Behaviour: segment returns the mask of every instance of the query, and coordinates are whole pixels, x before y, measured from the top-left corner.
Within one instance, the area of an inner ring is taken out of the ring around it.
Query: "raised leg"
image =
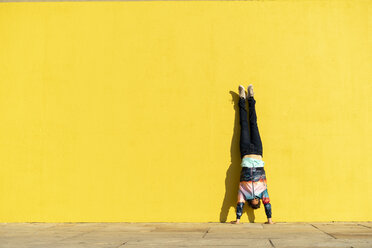
[[[241,128],[240,141],[240,146],[241,158],[242,158],[250,152],[251,142],[249,126],[248,122],[248,118],[245,100],[244,98],[239,98],[239,106],[240,124]]]
[[[249,117],[250,137],[250,141],[253,145],[255,147],[251,150],[252,154],[257,154],[262,156],[263,152],[262,142],[260,136],[257,123],[257,117],[255,107],[256,100],[252,97],[248,97],[249,113]]]

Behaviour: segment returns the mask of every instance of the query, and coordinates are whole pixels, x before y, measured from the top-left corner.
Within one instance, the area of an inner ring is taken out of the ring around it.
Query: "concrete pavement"
[[[160,247],[271,247],[279,248],[290,247],[302,248],[307,247],[319,247],[372,248],[372,222],[348,222],[346,223],[277,223],[273,225],[268,225],[257,223],[246,223],[235,225],[228,223],[0,223],[0,248],[27,248],[31,247],[44,248],[81,248],[85,247],[93,248]]]

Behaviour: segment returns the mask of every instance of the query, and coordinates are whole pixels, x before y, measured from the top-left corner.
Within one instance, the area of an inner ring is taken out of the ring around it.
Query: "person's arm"
[[[263,192],[262,201],[263,202],[265,209],[265,211],[268,221],[264,223],[266,224],[273,224],[272,217],[272,212],[271,207],[270,200],[267,189]]]
[[[238,224],[240,223],[240,219],[242,215],[243,212],[244,202],[238,202],[237,205],[236,214],[237,218],[236,216],[236,221],[232,221],[231,223],[234,224]]]

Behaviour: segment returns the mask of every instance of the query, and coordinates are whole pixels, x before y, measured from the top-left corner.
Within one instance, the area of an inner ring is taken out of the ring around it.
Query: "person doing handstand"
[[[246,96],[244,87],[240,84],[239,89],[239,110],[241,130],[240,143],[240,150],[242,162],[241,161],[242,170],[241,170],[237,204],[236,215],[236,221],[230,222],[233,224],[239,224],[245,202],[246,200],[251,208],[256,209],[260,208],[260,199],[263,202],[267,219],[266,224],[273,224],[270,200],[267,189],[266,176],[264,168],[264,162],[262,158],[263,151],[262,144],[257,124],[257,119],[255,107],[256,102],[253,96],[254,94],[252,85],[248,85],[248,92],[249,120],[247,119]]]

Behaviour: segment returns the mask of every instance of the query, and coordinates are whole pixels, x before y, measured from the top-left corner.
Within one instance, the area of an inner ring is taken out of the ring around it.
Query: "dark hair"
[[[252,200],[248,200],[248,204],[252,209],[256,209],[260,208],[261,203],[260,198],[254,198],[258,200],[258,203],[256,204],[252,204]]]

